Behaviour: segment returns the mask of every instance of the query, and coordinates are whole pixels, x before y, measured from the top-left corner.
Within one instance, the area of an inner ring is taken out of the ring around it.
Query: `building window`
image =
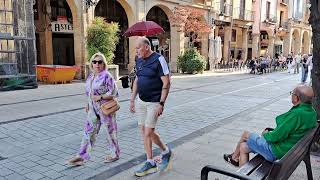
[[[232,35],[231,40],[232,42],[236,42],[236,30],[232,29]]]
[[[270,12],[271,2],[268,1],[266,5],[266,19],[269,19],[270,17]]]
[[[283,23],[283,17],[284,11],[280,11],[280,15],[279,26],[282,27]]]
[[[52,0],[50,1],[51,11],[51,20],[53,21],[57,21],[57,17],[59,16],[63,16],[67,17],[68,22],[72,23],[72,14],[70,9],[66,0]]]

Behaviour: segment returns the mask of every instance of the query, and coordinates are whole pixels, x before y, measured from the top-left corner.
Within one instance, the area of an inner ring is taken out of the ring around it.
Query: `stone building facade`
[[[213,29],[210,33],[199,34],[201,39],[198,48],[203,56],[208,60],[209,44],[209,37],[221,36],[222,61],[227,62],[232,58],[240,57],[244,60],[259,56],[267,53],[272,56],[276,53],[283,52],[286,56],[290,51],[296,52],[309,53],[311,41],[311,27],[307,24],[309,10],[305,0],[203,0],[99,0],[92,0],[93,6],[84,5],[88,0],[34,0],[35,21],[37,45],[38,64],[48,64],[77,65],[83,67],[79,77],[84,77],[85,64],[88,60],[85,45],[85,37],[87,28],[96,16],[102,16],[108,21],[119,22],[121,34],[129,27],[138,21],[147,20],[155,21],[163,27],[166,32],[156,36],[149,37],[155,46],[155,50],[161,52],[169,63],[171,71],[177,72],[177,58],[184,50],[188,40],[183,32],[178,32],[177,28],[173,26],[172,19],[173,9],[178,6],[187,6],[203,10],[204,18]],[[119,65],[120,73],[125,74],[130,71],[134,64],[135,48],[134,50],[136,36],[128,38],[121,36],[115,54],[114,64]]]

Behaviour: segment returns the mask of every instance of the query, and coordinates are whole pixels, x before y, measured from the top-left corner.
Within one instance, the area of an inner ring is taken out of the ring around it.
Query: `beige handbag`
[[[117,100],[113,99],[111,100],[110,100],[100,105],[100,108],[102,112],[104,115],[108,115],[113,114],[120,109],[120,106]],[[90,84],[91,91],[91,95],[93,95],[92,80]],[[100,102],[101,104],[101,101]]]
[[[102,104],[101,105],[101,110],[104,115],[108,115],[113,114],[120,109],[120,106],[117,100],[111,99],[113,100],[110,100]]]

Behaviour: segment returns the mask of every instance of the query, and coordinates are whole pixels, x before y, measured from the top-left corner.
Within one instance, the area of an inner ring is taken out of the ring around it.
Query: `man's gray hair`
[[[139,37],[138,42],[139,40],[139,43],[149,46],[151,46],[151,44],[148,38],[144,37]]]

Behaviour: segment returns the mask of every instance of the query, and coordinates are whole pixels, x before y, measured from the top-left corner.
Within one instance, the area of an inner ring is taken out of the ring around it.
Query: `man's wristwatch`
[[[165,103],[164,102],[160,102],[158,103],[162,106],[164,106]]]

